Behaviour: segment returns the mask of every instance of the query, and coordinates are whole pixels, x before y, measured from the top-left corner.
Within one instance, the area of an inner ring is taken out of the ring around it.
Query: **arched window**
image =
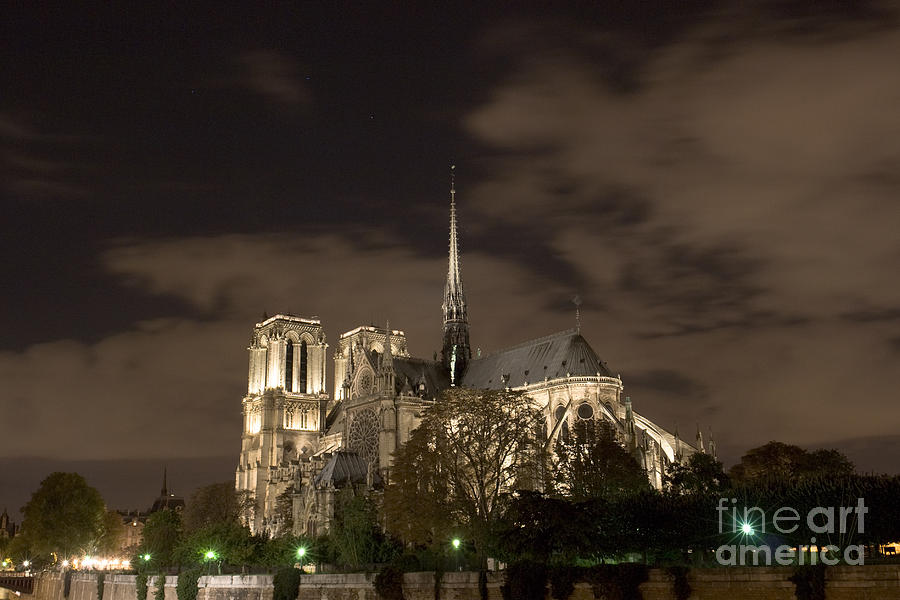
[[[293,342],[289,338],[286,342],[285,365],[285,382],[284,389],[287,391],[293,391],[293,361],[294,351],[293,353],[294,346]]]
[[[298,385],[298,391],[301,393],[307,393],[307,358],[308,354],[307,349],[307,344],[305,340],[300,342],[299,370]]]

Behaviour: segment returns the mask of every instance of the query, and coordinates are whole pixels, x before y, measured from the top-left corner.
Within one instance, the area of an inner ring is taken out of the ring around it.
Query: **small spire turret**
[[[386,321],[384,351],[380,371],[382,385],[381,386],[383,393],[392,396],[395,392],[395,374],[393,366],[391,340],[391,331],[389,321]]]
[[[626,396],[625,401],[625,432],[626,442],[630,450],[634,450],[637,444],[635,432],[635,427],[632,403],[629,396]]]
[[[674,433],[675,448],[674,449],[675,455],[675,459],[678,461],[682,460],[683,454],[681,446],[681,442],[678,430],[677,423],[675,426]]]

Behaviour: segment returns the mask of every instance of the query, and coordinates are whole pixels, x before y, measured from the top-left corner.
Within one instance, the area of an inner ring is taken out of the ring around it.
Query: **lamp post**
[[[454,550],[455,570],[460,571],[459,560],[459,549],[462,541],[458,538],[454,538],[451,543]]]
[[[215,561],[217,559],[217,555],[215,551],[211,550],[207,550],[204,555],[205,560],[207,561],[208,567],[208,575],[211,575],[211,569],[212,561]]]
[[[297,549],[296,554],[301,570],[303,569],[303,565],[306,552],[306,548],[301,546]]]

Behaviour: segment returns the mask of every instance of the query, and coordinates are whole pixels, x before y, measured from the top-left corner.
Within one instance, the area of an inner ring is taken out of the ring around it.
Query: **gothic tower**
[[[275,513],[276,498],[292,484],[293,473],[301,460],[313,454],[318,448],[319,437],[324,428],[328,397],[325,390],[325,358],[327,345],[320,320],[280,314],[256,324],[250,342],[249,355],[248,391],[242,402],[243,426],[241,454],[236,472],[236,489],[253,497],[256,507],[253,514],[243,516],[253,532],[272,530],[274,524],[266,522],[266,516]]]
[[[460,273],[457,234],[455,194],[455,164],[451,169],[451,187],[450,230],[448,272],[442,307],[443,313],[443,333],[442,362],[450,377],[451,387],[459,383],[471,356],[466,301]]]

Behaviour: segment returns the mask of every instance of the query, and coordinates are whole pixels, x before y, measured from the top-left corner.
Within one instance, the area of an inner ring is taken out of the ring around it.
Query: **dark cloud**
[[[601,354],[620,370],[640,412],[671,426],[672,422],[710,419],[729,452],[764,443],[778,431],[799,441],[840,435],[849,428],[878,434],[900,424],[888,401],[900,373],[885,355],[879,335],[852,327],[853,318],[836,321],[833,315],[853,313],[860,306],[897,306],[900,290],[893,273],[900,248],[893,232],[900,224],[888,167],[900,153],[900,123],[887,100],[900,94],[896,81],[884,79],[890,56],[900,50],[898,29],[862,27],[827,18],[827,26],[842,29],[841,35],[810,36],[794,27],[807,16],[764,17],[761,22],[731,18],[760,8],[713,10],[705,19],[671,29],[663,43],[646,45],[639,35],[635,84],[625,89],[599,74],[590,46],[605,37],[575,26],[572,44],[523,46],[519,56],[509,55],[510,72],[462,122],[472,136],[499,154],[470,196],[471,204],[487,222],[542,223],[542,243],[581,274],[580,281],[565,275],[559,283],[577,282],[586,304],[601,297],[601,313],[586,312],[587,331],[599,332]],[[678,373],[701,384],[709,396],[703,408],[692,405],[693,393],[629,383],[631,375],[652,372]],[[840,372],[864,381],[867,408],[886,417],[877,424],[847,414]],[[637,219],[617,219],[603,193],[610,189],[628,190],[623,200],[639,199]],[[539,40],[541,25],[508,29],[503,35]],[[577,212],[580,218],[557,218]],[[800,421],[809,434],[797,432]]]
[[[272,103],[285,107],[305,107],[313,100],[308,87],[302,80],[298,68],[293,59],[281,53],[270,50],[259,50],[242,54],[237,60],[240,72],[237,83],[258,94]]]
[[[891,321],[900,319],[900,307],[891,307],[889,308],[873,308],[861,309],[843,313],[841,317],[849,321],[864,323],[874,322]]]
[[[681,398],[686,401],[701,402],[705,401],[709,395],[708,388],[699,380],[670,369],[657,369],[649,371],[632,373],[628,376],[629,385],[634,387],[650,389]]]
[[[28,118],[0,113],[0,174],[3,180],[2,186],[12,199],[68,199],[85,197],[90,193],[83,180],[84,165],[72,159],[73,154],[82,148],[87,138],[83,136],[39,131]]]

